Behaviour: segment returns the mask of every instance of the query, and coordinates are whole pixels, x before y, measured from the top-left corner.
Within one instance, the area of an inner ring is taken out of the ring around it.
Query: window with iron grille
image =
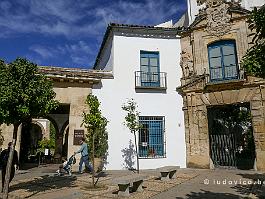
[[[142,125],[140,130],[139,131],[139,157],[142,158],[159,158],[164,157],[166,156],[165,149],[165,117],[161,116],[140,116],[139,119],[140,124]]]
[[[212,44],[208,46],[208,52],[210,71],[210,80],[213,81],[220,81],[232,79],[236,79],[239,77],[238,72],[238,68],[237,57],[235,41],[231,40],[227,40],[225,41],[219,41]]]

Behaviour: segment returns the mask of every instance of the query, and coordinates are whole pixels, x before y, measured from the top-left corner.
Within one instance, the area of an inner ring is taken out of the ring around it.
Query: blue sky
[[[91,68],[93,65],[104,34],[107,26],[110,22],[117,23],[145,25],[155,25],[172,19],[174,23],[186,10],[186,0],[0,0],[0,59],[10,62],[17,57],[24,57],[40,65],[47,66],[76,67],[74,68]]]

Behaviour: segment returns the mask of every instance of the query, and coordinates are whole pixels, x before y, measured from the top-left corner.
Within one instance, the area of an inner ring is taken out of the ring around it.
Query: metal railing
[[[210,76],[208,73],[206,76],[206,83],[221,83],[225,81],[238,80],[244,80],[245,78],[245,71],[242,69],[241,69],[238,71],[233,73],[233,75],[227,75],[224,77],[218,79],[210,78]]]
[[[166,89],[167,87],[166,73],[164,72],[150,72],[136,71],[135,74],[135,88],[155,88]]]

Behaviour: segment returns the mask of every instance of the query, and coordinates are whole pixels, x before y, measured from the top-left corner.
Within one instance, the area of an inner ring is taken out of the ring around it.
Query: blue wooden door
[[[209,57],[210,73],[210,77],[211,81],[217,81],[230,79],[234,79],[238,78],[238,71],[237,62],[236,51],[235,42],[233,41],[221,41],[210,45],[208,48]]]
[[[159,64],[159,53],[157,52],[153,52],[141,51],[140,59],[141,69],[141,86],[152,87],[159,87],[160,85],[160,78],[159,71],[160,73]]]

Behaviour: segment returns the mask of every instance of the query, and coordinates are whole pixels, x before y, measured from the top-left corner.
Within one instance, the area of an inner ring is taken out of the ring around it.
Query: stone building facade
[[[56,94],[56,98],[60,105],[54,112],[50,113],[47,117],[34,119],[32,120],[32,124],[36,125],[40,128],[41,138],[49,138],[50,129],[49,128],[49,121],[53,124],[56,133],[55,138],[55,152],[54,157],[59,161],[61,160],[62,156],[69,157],[80,148],[79,143],[75,143],[75,137],[76,133],[80,133],[86,134],[86,128],[80,124],[82,124],[83,117],[82,115],[84,111],[89,111],[89,107],[85,104],[86,98],[92,91],[92,86],[99,83],[102,78],[112,78],[112,74],[108,72],[104,72],[95,70],[91,70],[71,68],[49,67],[39,67],[39,73],[45,74],[53,83],[53,89]],[[30,131],[23,135],[23,127],[21,124],[18,130],[16,149],[20,155],[26,155],[20,153],[22,149],[21,148],[23,144],[23,137],[26,141],[30,140]],[[9,141],[12,141],[13,129],[12,125],[8,126],[4,124],[1,126],[2,134],[4,138],[4,142],[2,148],[6,148]],[[68,148],[63,149],[64,142]],[[80,159],[78,155],[76,159]]]
[[[246,21],[249,11],[242,8],[237,1],[225,2],[221,0],[205,0],[206,7],[200,11],[193,23],[181,34],[181,61],[180,63],[182,70],[181,86],[176,89],[183,96],[183,108],[185,120],[186,151],[187,161],[187,167],[208,168],[214,168],[215,166],[211,157],[211,149],[209,131],[209,108],[238,104],[248,103],[250,107],[251,120],[253,131],[255,147],[255,160],[254,169],[261,170],[265,170],[265,109],[264,105],[265,101],[265,80],[244,75],[244,70],[240,67],[240,61],[250,47],[251,38],[248,36],[251,32]],[[218,67],[213,66],[217,58],[211,55],[211,47],[221,42],[223,46],[221,53],[222,59],[220,71],[218,73]],[[229,63],[229,68],[224,65],[224,60],[229,60],[224,53],[225,42],[233,42],[235,59]],[[229,70],[233,72],[228,76]],[[231,67],[234,63],[234,68]]]

